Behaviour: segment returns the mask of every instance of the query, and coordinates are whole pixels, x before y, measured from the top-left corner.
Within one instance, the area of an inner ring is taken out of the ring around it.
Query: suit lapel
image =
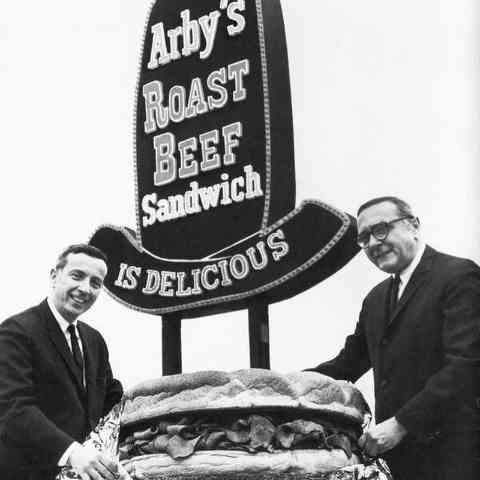
[[[94,385],[96,377],[97,360],[94,354],[95,351],[92,338],[84,324],[78,321],[77,325],[83,347],[85,370],[85,380],[87,392],[87,400],[89,406],[93,405],[95,398],[94,399],[95,392]]]
[[[84,390],[83,383],[77,368],[74,363],[73,357],[68,346],[67,341],[51,311],[46,301],[45,300],[43,307],[47,328],[50,339],[61,356],[80,393]]]
[[[376,303],[378,310],[375,316],[378,319],[376,323],[377,326],[375,330],[378,334],[377,341],[379,341],[384,337],[387,327],[389,323],[389,308],[390,296],[391,280],[387,278],[382,284],[379,293],[379,298]]]
[[[391,325],[396,325],[399,321],[398,317],[412,299],[416,293],[428,278],[428,273],[431,269],[435,254],[435,250],[427,246],[419,264],[418,264],[406,286],[405,290],[400,298],[391,318],[386,317],[387,321],[387,330]]]

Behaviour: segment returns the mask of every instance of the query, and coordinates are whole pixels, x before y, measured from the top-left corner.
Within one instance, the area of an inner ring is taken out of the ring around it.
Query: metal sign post
[[[250,368],[259,368],[270,369],[269,333],[269,327],[268,304],[261,299],[254,300],[248,310],[250,356]]]

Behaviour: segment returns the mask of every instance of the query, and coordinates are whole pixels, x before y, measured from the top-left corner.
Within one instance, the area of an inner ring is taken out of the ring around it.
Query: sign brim
[[[196,317],[247,308],[256,297],[261,296],[263,301],[272,303],[284,300],[304,291],[334,274],[353,258],[359,251],[356,241],[356,222],[354,218],[319,201],[306,201],[269,227],[239,242],[234,246],[206,258],[194,260],[170,259],[155,257],[143,250],[134,231],[128,228],[105,225],[98,228],[89,242],[104,251],[108,256],[110,269],[105,280],[105,288],[110,295],[129,308],[152,314],[161,315],[180,311],[183,317]]]

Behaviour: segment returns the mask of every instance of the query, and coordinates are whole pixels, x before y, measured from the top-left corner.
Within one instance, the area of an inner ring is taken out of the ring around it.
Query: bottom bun
[[[282,478],[302,476],[315,477],[319,474],[330,472],[348,466],[360,463],[359,459],[354,453],[349,459],[344,451],[339,449],[327,450],[300,450],[282,451],[273,453],[263,452],[252,454],[247,452],[228,450],[199,451],[190,457],[176,461],[166,454],[154,454],[138,456],[123,462],[122,463],[133,478],[144,478],[149,480],[172,479],[177,478],[181,479],[210,478],[218,476],[223,478],[227,475],[229,479],[238,479],[251,477],[274,478],[282,473]],[[322,474],[317,476],[322,479]]]

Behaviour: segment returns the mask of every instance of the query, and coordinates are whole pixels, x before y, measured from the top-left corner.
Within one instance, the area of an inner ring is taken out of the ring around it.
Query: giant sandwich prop
[[[118,457],[132,479],[162,480],[166,479],[191,480],[210,478],[214,479],[289,479],[312,478],[320,480],[347,479],[388,480],[390,475],[381,462],[366,466],[357,442],[364,423],[369,417],[368,407],[360,392],[350,383],[332,379],[314,372],[297,372],[284,375],[263,369],[247,369],[234,372],[206,371],[168,376],[142,383],[127,391],[122,401],[92,434],[87,442]],[[65,470],[61,478],[75,478],[72,473]]]

